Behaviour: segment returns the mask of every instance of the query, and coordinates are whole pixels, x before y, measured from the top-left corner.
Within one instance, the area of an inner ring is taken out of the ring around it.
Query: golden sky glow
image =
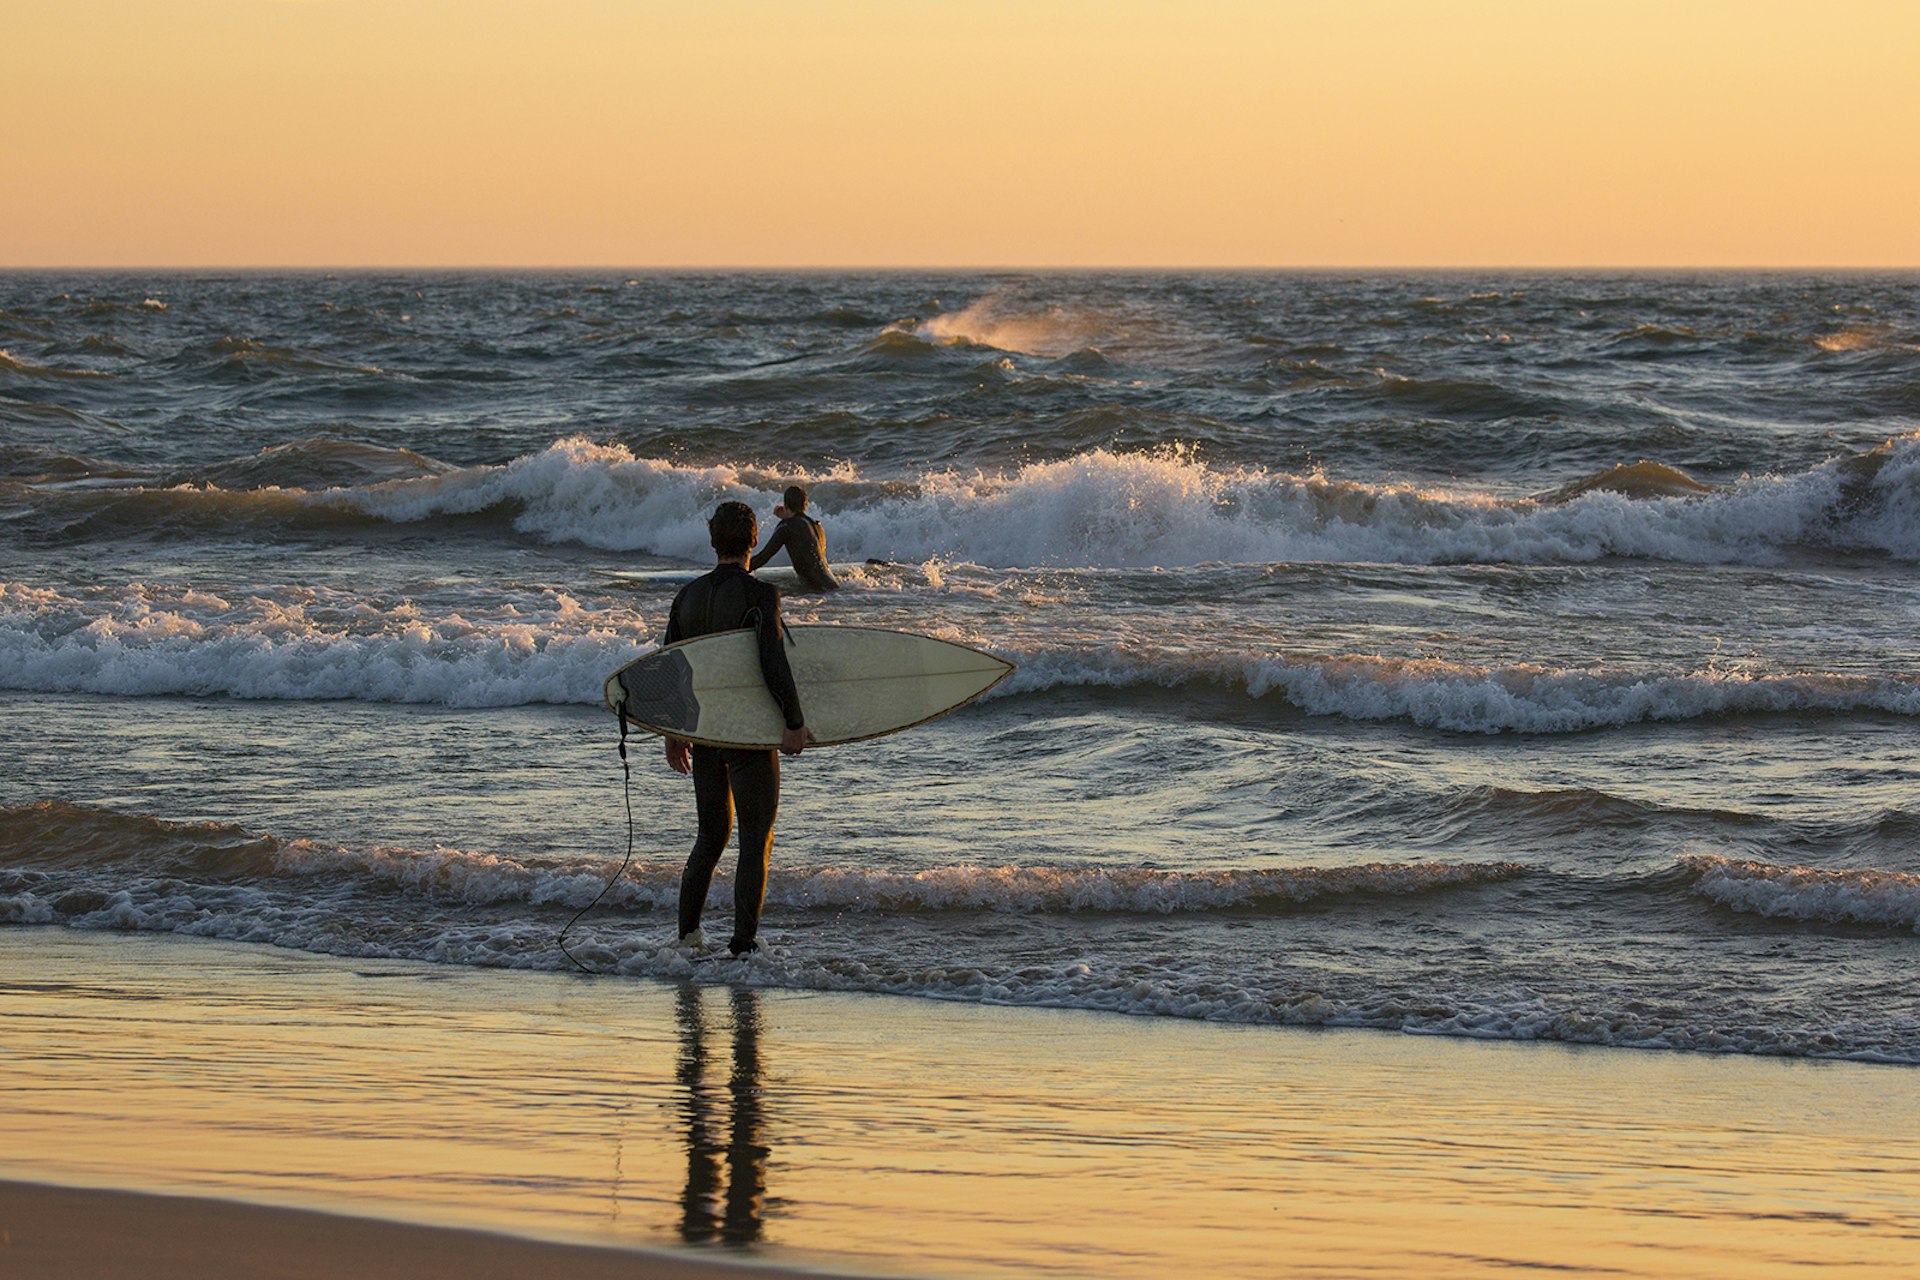
[[[1238,266],[1419,265],[1920,266],[1920,5],[1898,0],[1327,0],[816,0],[9,0],[0,47],[0,265]]]

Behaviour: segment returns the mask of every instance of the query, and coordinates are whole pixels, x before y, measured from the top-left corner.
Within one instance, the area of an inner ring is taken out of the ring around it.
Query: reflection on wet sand
[[[685,1124],[687,1172],[679,1231],[685,1241],[744,1245],[758,1241],[762,1232],[768,1146],[764,1144],[759,1045],[761,1014],[756,992],[735,988],[728,991],[732,1019],[731,1062],[723,1083],[717,1078],[720,1065],[710,1059],[716,1050],[705,1003],[711,993],[689,983],[678,990],[677,1015],[681,1048],[676,1076],[682,1091],[680,1103]]]

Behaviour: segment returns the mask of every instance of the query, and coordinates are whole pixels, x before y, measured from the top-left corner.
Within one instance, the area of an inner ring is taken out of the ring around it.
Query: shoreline
[[[101,1221],[164,1220],[141,1195],[186,1199],[178,1232],[154,1234],[158,1250],[202,1249],[180,1278],[232,1270],[208,1260],[211,1214],[255,1221],[265,1258],[315,1222],[351,1242],[452,1230],[458,1251],[597,1250],[664,1277],[734,1273],[1008,1277],[1061,1273],[1144,1278],[1199,1264],[1221,1280],[1372,1273],[1478,1277],[1518,1269],[1601,1269],[1646,1277],[1795,1276],[1843,1264],[1859,1274],[1893,1271],[1920,1230],[1920,1156],[1890,1136],[1920,1128],[1920,1105],[1881,1066],[1167,1020],[695,982],[671,983],[344,958],[172,935],[92,933],[24,925],[0,930],[8,1093],[0,1112],[16,1153],[1,1168],[0,1215],[64,1187],[77,1237]],[[34,1275],[89,1280],[61,1263]]]

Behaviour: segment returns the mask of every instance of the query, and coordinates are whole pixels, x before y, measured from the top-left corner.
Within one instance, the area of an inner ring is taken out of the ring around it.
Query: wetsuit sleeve
[[[757,633],[761,670],[768,689],[781,709],[787,729],[804,728],[805,720],[784,645],[784,624],[779,615],[779,592],[770,586],[766,586],[763,594],[757,593],[755,627]]]
[[[787,536],[786,521],[776,524],[774,531],[763,548],[749,561],[749,570],[757,570],[767,563],[780,548],[786,544]]]

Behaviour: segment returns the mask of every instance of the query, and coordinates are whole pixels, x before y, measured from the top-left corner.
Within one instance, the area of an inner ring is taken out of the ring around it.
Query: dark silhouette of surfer
[[[775,506],[772,512],[779,521],[766,544],[749,562],[749,570],[757,570],[770,561],[776,552],[785,548],[795,571],[809,590],[819,592],[834,591],[840,586],[830,570],[826,552],[824,531],[819,521],[806,514],[809,493],[802,486],[792,485],[785,490],[783,503]]]
[[[740,848],[735,887],[735,924],[728,946],[735,956],[755,950],[779,799],[780,762],[774,749],[718,748],[668,737],[664,748],[668,766],[694,778],[698,833],[680,883],[678,924],[682,944],[695,944],[711,879],[727,843],[737,806]],[[681,589],[673,602],[663,644],[749,627],[757,632],[761,674],[780,709],[786,726],[778,752],[797,756],[814,735],[807,729],[784,646],[778,589],[753,578],[746,565],[757,534],[757,519],[746,504],[726,501],[717,508],[708,523],[711,544],[719,560],[714,569]]]

